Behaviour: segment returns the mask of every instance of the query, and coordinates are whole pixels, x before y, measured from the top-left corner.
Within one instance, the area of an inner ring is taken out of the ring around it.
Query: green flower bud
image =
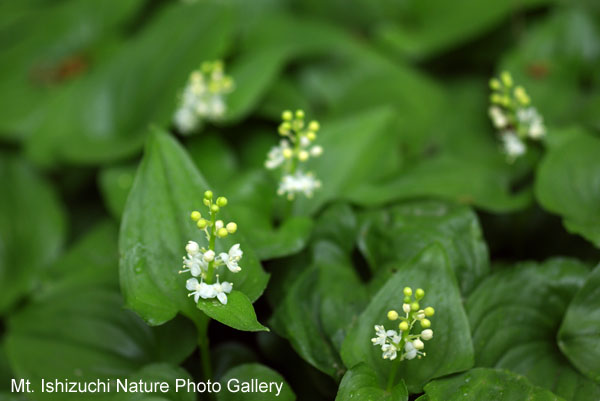
[[[231,234],[235,233],[237,230],[237,224],[235,222],[231,222],[226,225],[226,230]]]
[[[308,128],[309,130],[314,132],[319,130],[320,126],[318,122],[313,120],[313,121],[310,122]]]
[[[404,299],[404,303],[410,304],[412,300],[410,296],[405,296]]]
[[[430,327],[431,326],[431,322],[427,319],[423,319],[420,321],[421,327],[422,327],[426,329]]]
[[[218,212],[220,209],[220,208],[217,204],[213,204],[211,207],[211,211],[214,213]]]
[[[390,310],[389,312],[388,310],[387,316],[389,320],[393,321],[397,320],[399,316],[397,312],[394,310]]]
[[[418,300],[422,299],[425,295],[424,289],[418,288],[415,293],[415,298]]]
[[[297,110],[296,113],[296,118],[299,119],[303,119],[305,116],[305,114],[303,110]]]
[[[229,234],[226,228],[224,227],[223,227],[218,230],[217,231],[216,235],[220,238],[224,238],[225,237]]]
[[[291,121],[293,117],[293,113],[290,110],[286,110],[282,112],[282,119],[285,121]]]
[[[205,199],[210,200],[213,198],[213,192],[209,190],[207,190],[206,192],[205,190],[204,197]]]
[[[218,197],[216,202],[219,207],[224,207],[226,206],[228,202],[227,198],[223,197]]]
[[[507,87],[511,87],[513,84],[513,80],[511,74],[507,71],[505,71],[501,73],[501,79],[503,84]]]
[[[198,221],[201,217],[201,213],[198,211],[193,211],[190,216],[193,221]]]
[[[197,227],[201,229],[205,229],[207,227],[208,223],[209,222],[205,219],[202,219],[202,218],[197,221]]]
[[[408,324],[406,321],[402,321],[399,325],[399,329],[402,331],[407,331],[409,329],[409,325]]]
[[[403,292],[406,297],[410,297],[412,294],[412,289],[409,287],[405,287],[403,291]]]
[[[203,202],[205,206],[209,206],[210,204],[210,200],[208,199],[204,199]]]
[[[414,302],[410,304],[411,310],[414,311],[418,311],[420,307],[419,303],[418,302]]]
[[[429,307],[425,308],[424,312],[427,317],[430,317],[434,315],[435,311],[433,307]]]
[[[495,78],[491,78],[489,82],[489,85],[492,90],[499,90],[501,86],[501,84],[499,80]]]

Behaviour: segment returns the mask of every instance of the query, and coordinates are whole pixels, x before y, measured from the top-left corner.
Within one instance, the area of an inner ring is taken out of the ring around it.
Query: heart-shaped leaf
[[[392,388],[391,391],[386,390],[382,383],[381,379],[371,367],[363,363],[361,363],[348,370],[342,379],[335,401],[348,401],[352,400],[377,401],[408,401],[408,391],[403,381],[401,381]]]

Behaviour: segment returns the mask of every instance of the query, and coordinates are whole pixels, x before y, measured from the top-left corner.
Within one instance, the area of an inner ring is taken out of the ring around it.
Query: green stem
[[[387,391],[390,392],[391,392],[394,385],[396,373],[397,373],[398,366],[398,362],[394,362],[390,374],[388,381],[387,387]]]
[[[216,212],[210,211],[211,219],[210,229],[209,250],[215,252],[215,245],[216,231],[215,227],[216,217]],[[209,262],[207,272],[207,281],[210,285],[214,280],[213,274],[214,276],[214,260]],[[211,204],[212,206],[212,201]]]

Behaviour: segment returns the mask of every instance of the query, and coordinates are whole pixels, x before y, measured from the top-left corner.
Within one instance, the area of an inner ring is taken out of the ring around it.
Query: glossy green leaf
[[[579,371],[600,384],[600,264],[588,277],[583,286],[575,295],[567,309],[558,335],[558,344],[563,353]]]
[[[369,263],[375,275],[390,274],[383,268],[393,266],[399,261],[410,260],[430,244],[436,242],[442,245],[448,256],[451,266],[455,273],[462,293],[467,295],[489,271],[488,252],[477,217],[470,208],[436,201],[423,201],[419,202],[409,202],[384,210],[368,213],[363,217],[359,246]]]
[[[343,375],[344,369],[339,354],[342,342],[350,325],[367,302],[366,291],[347,258],[337,261],[324,256],[336,248],[329,243],[321,243],[319,249],[315,251],[314,265],[308,267],[293,281],[284,298],[275,311],[272,321],[276,331],[289,340],[296,352],[313,366],[335,378],[339,378]],[[353,293],[352,298],[347,297],[350,289]]]
[[[17,377],[30,379],[39,399],[50,400],[82,399],[80,394],[40,393],[39,388],[42,378],[47,379],[90,381],[100,378],[122,378],[131,374],[149,363],[158,362],[181,363],[195,347],[196,337],[193,325],[183,319],[179,319],[159,328],[150,328],[132,312],[123,310],[121,296],[116,291],[88,285],[71,289],[67,292],[58,292],[29,305],[9,319],[6,348],[11,365]]]
[[[233,290],[227,297],[227,304],[223,304],[216,299],[208,300],[199,299],[198,308],[212,318],[222,323],[238,330],[249,331],[268,331],[268,328],[258,322],[252,303],[244,293],[239,291]]]
[[[575,135],[560,146],[550,148],[538,168],[535,187],[536,197],[543,207],[549,211],[560,215],[567,230],[580,235],[593,243],[596,247],[600,247],[600,186],[597,179],[600,175],[600,139],[592,136],[580,135]]]
[[[170,390],[166,393],[161,392],[149,393],[135,393],[131,392],[127,393],[120,392],[119,394],[111,395],[111,400],[118,401],[192,401],[196,400],[196,393],[190,392],[180,389],[176,392],[176,379],[193,380],[189,373],[182,368],[164,363],[158,363],[145,366],[141,369],[128,377],[130,382],[140,382],[140,380],[145,383],[164,382],[168,383]]]
[[[263,401],[274,400],[293,401],[297,398],[289,385],[281,375],[275,371],[261,364],[244,364],[236,367],[228,371],[220,381],[222,385],[222,391],[217,394],[217,401],[224,401],[235,400],[246,401]],[[267,387],[263,386],[264,392],[260,387],[252,392],[244,391],[244,383],[251,384],[253,380],[256,383],[267,383]],[[273,385],[270,383],[277,383],[279,389]]]
[[[213,366],[213,377],[218,380],[229,370],[239,365],[256,362],[258,359],[256,352],[248,346],[236,341],[221,343],[211,349],[211,355]]]
[[[52,186],[31,167],[23,161],[0,154],[0,182],[4,192],[0,199],[0,235],[2,239],[0,247],[0,316],[5,313],[22,297],[28,294],[38,280],[41,270],[54,260],[62,248],[66,230],[65,213]]]
[[[229,41],[231,22],[229,14],[224,6],[204,2],[193,4],[172,3],[162,8],[149,25],[88,77],[62,93],[53,106],[41,128],[28,143],[29,154],[39,160],[46,162],[58,158],[78,163],[94,163],[110,161],[128,156],[138,151],[145,142],[148,124],[169,125],[178,101],[178,93],[183,90],[188,74],[204,61],[221,57]],[[155,49],[162,49],[159,56]]]
[[[435,244],[422,251],[417,257],[401,266],[398,270],[374,296],[345,338],[342,348],[342,357],[345,364],[351,367],[363,361],[375,371],[380,380],[387,380],[393,363],[398,363],[398,377],[403,379],[411,393],[420,392],[424,384],[434,378],[469,369],[473,364],[473,348],[471,341],[469,325],[462,304],[460,293],[453,273],[445,253],[439,245]],[[425,345],[426,357],[419,360],[394,361],[384,360],[380,349],[372,345],[371,340],[374,336],[374,325],[385,324],[389,325],[386,315],[390,309],[400,309],[403,303],[403,295],[401,289],[406,286],[425,289],[426,295],[423,302],[435,308],[436,314],[431,318],[434,337]]]
[[[471,295],[467,303],[467,309],[472,331],[473,342],[476,352],[476,366],[503,368],[527,376],[532,383],[548,388],[558,395],[567,399],[578,401],[591,401],[600,398],[600,386],[578,372],[560,352],[556,343],[557,332],[568,304],[584,282],[588,274],[588,268],[579,262],[565,259],[552,259],[542,264],[523,263],[513,267],[503,269],[485,279]]]
[[[563,400],[548,390],[534,385],[523,376],[507,371],[484,368],[474,368],[464,373],[447,378],[435,380],[425,386],[425,390],[429,401],[456,401],[460,400],[469,401],[477,401],[481,400],[492,401],[558,401]]]
[[[342,379],[335,401],[347,401],[351,400],[372,401],[408,401],[408,391],[403,381],[401,381],[397,384],[389,391],[384,387],[385,381],[381,380],[373,369],[365,364],[361,363],[348,370]]]
[[[204,235],[189,218],[190,211],[203,209],[202,201],[204,192],[210,188],[185,151],[174,139],[156,129],[147,143],[145,154],[135,178],[122,220],[120,236],[120,250],[122,257],[120,264],[121,286],[128,306],[153,325],[161,324],[171,319],[180,311],[190,317],[197,316],[197,308],[185,287],[186,275],[178,274],[186,242],[193,239],[203,245],[206,241]],[[225,251],[235,243],[240,243],[244,254],[241,262],[242,270],[235,275],[227,270],[221,274],[221,279],[233,283],[235,289],[242,292],[253,302],[262,294],[268,279],[253,251],[244,238],[244,227],[240,225],[237,233],[217,242]],[[223,219],[227,221],[228,210],[237,207],[231,200],[229,206],[222,212]]]

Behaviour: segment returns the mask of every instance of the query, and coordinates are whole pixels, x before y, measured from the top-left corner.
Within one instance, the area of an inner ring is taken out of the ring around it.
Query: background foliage
[[[0,400],[61,400],[82,398],[63,394],[37,393],[34,398],[9,393],[11,377],[86,380],[115,377],[149,380],[206,377],[197,351],[197,330],[208,326],[214,381],[232,377],[284,381],[283,400],[556,400],[597,401],[600,397],[600,6],[593,0],[454,1],[436,0],[282,0],[172,1],[164,0],[1,0],[0,6]],[[208,188],[229,198],[228,216],[237,222],[245,259],[228,309],[207,303],[199,310],[186,295],[183,277],[176,275],[185,242],[198,234],[187,218]],[[278,141],[276,130],[282,109],[300,108],[321,123],[319,142],[326,152],[310,166],[324,184],[312,199],[297,199],[289,216],[285,200],[275,197],[277,179],[263,168],[266,151]],[[423,360],[403,362],[391,392],[384,390],[390,365],[370,343],[374,324],[382,323],[388,308],[400,308],[403,286],[423,286],[437,312],[432,321],[436,333]],[[488,118],[488,78],[506,69],[527,89],[549,128],[546,142],[512,165],[506,162]],[[206,60],[223,59],[236,84],[224,119],[190,136],[181,135],[170,123],[188,74]],[[119,400],[195,400],[197,394],[171,393],[153,397],[121,393]],[[217,400],[260,398],[220,393]],[[93,399],[117,399],[111,393]]]

